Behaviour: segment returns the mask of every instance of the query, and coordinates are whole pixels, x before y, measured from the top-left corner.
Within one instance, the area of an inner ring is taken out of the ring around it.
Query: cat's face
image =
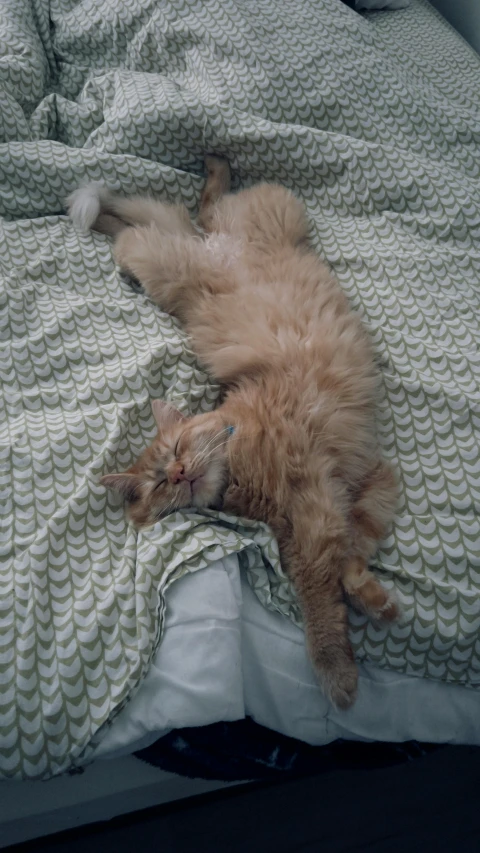
[[[127,512],[132,522],[138,526],[151,525],[162,517],[182,508],[215,506],[220,501],[228,482],[228,456],[226,448],[229,436],[229,432],[216,412],[187,419],[172,405],[156,399],[152,406],[158,429],[158,434],[152,443],[129,470],[120,474],[109,474],[100,479],[102,484],[121,493],[127,501]]]

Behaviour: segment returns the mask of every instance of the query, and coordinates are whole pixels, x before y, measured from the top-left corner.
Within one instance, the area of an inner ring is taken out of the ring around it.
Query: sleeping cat
[[[348,708],[357,692],[357,671],[348,637],[347,601],[375,620],[392,621],[398,616],[397,605],[368,569],[368,563],[392,519],[396,494],[393,472],[381,457],[375,440],[374,417],[376,374],[368,339],[335,279],[307,245],[307,224],[302,204],[282,186],[262,184],[231,195],[228,162],[218,158],[206,158],[207,182],[203,191],[197,228],[192,224],[185,208],[138,197],[125,200],[94,184],[76,191],[69,201],[71,218],[81,227],[92,227],[115,237],[114,255],[121,268],[139,280],[151,298],[183,323],[201,362],[224,388],[224,400],[215,412],[186,418],[170,403],[154,400],[153,409],[159,434],[128,472],[105,475],[100,482],[125,496],[130,518],[137,526],[150,525],[173,510],[186,507],[223,507],[224,511],[268,523],[278,541],[283,565],[294,585],[303,613],[309,654],[325,693],[337,707]]]

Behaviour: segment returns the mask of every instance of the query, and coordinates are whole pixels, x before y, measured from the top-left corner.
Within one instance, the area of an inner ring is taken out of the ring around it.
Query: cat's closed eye
[[[157,491],[156,490],[167,482],[167,478],[165,477],[160,479],[156,482],[156,483],[154,487],[153,492]]]

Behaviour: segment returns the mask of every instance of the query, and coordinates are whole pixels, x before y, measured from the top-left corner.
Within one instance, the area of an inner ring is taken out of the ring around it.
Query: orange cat
[[[367,564],[392,519],[396,490],[392,470],[379,456],[374,429],[375,370],[368,339],[336,281],[307,244],[307,224],[301,203],[281,186],[263,184],[231,196],[229,165],[218,157],[206,159],[208,177],[201,201],[198,229],[193,226],[184,207],[162,204],[147,198],[122,199],[95,185],[80,189],[70,198],[70,213],[75,222],[115,236],[115,255],[120,267],[138,279],[153,300],[182,321],[202,362],[225,389],[224,403],[214,412],[187,419],[170,404],[157,400],[152,405],[159,431],[155,440],[128,472],[103,476],[102,484],[118,490],[127,499],[129,516],[136,525],[150,525],[173,510],[188,506],[222,507],[227,512],[268,523],[278,540],[283,565],[294,585],[302,609],[309,652],[324,691],[337,707],[348,708],[356,697],[357,671],[349,641],[346,600],[376,620],[394,621],[398,607],[369,570]]]

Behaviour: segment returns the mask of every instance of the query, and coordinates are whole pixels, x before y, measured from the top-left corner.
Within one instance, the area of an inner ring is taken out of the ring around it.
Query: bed
[[[249,718],[268,729],[319,747],[339,739],[480,744],[480,439],[480,158],[479,57],[424,0],[398,11],[359,14],[338,0],[211,0],[207,2],[112,0],[10,0],[2,7],[0,74],[0,228],[0,458],[2,530],[0,576],[0,775],[5,780],[47,779],[107,757],[115,759],[146,748],[171,731]],[[382,378],[377,415],[379,443],[398,471],[400,498],[394,526],[373,564],[384,585],[395,590],[404,610],[402,622],[386,631],[351,615],[351,636],[361,675],[358,701],[349,712],[336,712],[321,695],[306,655],[299,611],[268,528],[211,511],[178,513],[139,535],[127,524],[121,503],[98,484],[100,475],[129,465],[155,433],[149,399],[164,396],[191,413],[214,407],[219,391],[196,361],[179,326],[118,274],[107,237],[77,232],[65,215],[65,197],[84,180],[99,180],[124,193],[147,192],[185,203],[194,216],[202,184],[204,151],[228,156],[237,188],[261,180],[280,181],[306,203],[314,246],[331,266],[371,336]]]

